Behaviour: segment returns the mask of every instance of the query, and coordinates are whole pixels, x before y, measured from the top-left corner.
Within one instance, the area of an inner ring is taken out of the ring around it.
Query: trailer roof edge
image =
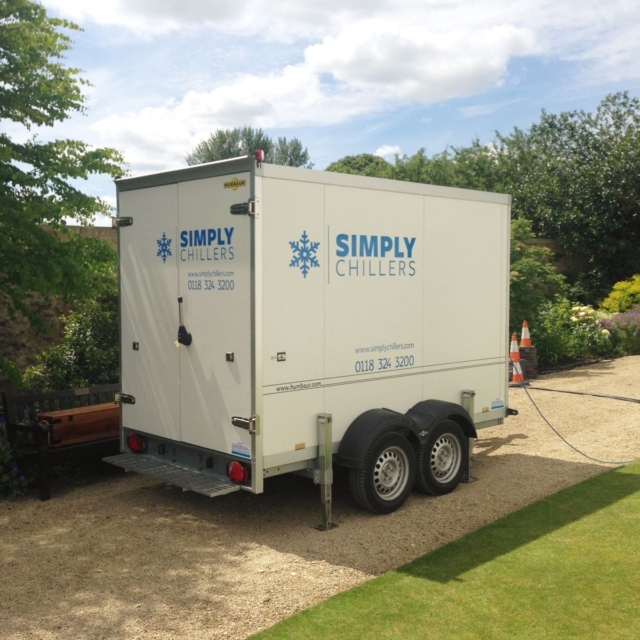
[[[279,165],[263,164],[262,176],[266,178],[303,181],[339,186],[397,192],[463,200],[479,201],[507,205],[511,205],[511,195],[497,193],[419,183],[333,172],[294,168]]]
[[[262,163],[260,168],[256,170],[256,162],[253,156],[240,157],[151,174],[115,180],[115,184],[118,192],[140,189],[230,174],[236,172],[252,170],[266,178],[279,179],[387,191],[454,199],[476,201],[507,205],[511,205],[512,199],[510,195],[497,193],[419,183],[316,170],[305,169]]]
[[[255,170],[256,162],[254,156],[243,156],[236,158],[190,166],[178,169],[139,176],[115,180],[116,187],[118,192],[147,188],[224,175],[237,172]]]

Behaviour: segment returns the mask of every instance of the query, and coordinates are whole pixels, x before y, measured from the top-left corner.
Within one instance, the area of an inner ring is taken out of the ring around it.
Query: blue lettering
[[[346,234],[337,234],[336,239],[336,256],[343,258],[350,256],[354,258],[412,258],[416,241],[416,237],[366,235]],[[400,265],[410,266],[402,261],[390,267],[388,274],[404,274],[404,268]],[[233,229],[225,229],[230,244]],[[357,266],[358,275],[362,275],[366,273],[363,262],[363,274]],[[349,271],[354,272],[350,264],[348,265]],[[383,275],[383,272],[379,270],[377,275]],[[411,267],[415,271],[415,267]]]
[[[336,239],[336,243],[339,248],[336,252],[337,257],[346,257],[349,253],[348,238],[348,234],[339,234]]]
[[[378,240],[377,236],[371,236],[368,243],[367,240],[367,236],[361,234],[360,239],[360,257],[378,257]]]
[[[411,238],[404,237],[404,241],[407,251],[407,257],[410,258],[412,257],[412,252],[416,239],[415,237]]]
[[[231,245],[234,231],[234,227],[229,228],[213,228],[193,230],[184,230],[180,232],[180,247],[205,246],[210,246],[216,244],[219,246]]]

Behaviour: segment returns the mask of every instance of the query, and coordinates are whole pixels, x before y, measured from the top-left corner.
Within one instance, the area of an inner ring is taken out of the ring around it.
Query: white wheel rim
[[[461,445],[457,437],[447,433],[439,437],[433,445],[430,456],[430,465],[433,476],[441,483],[445,484],[453,479],[458,472],[461,464]]]
[[[381,452],[375,464],[373,473],[374,487],[377,494],[381,499],[390,501],[396,499],[404,490],[408,482],[409,462],[406,452],[400,447],[395,446],[387,448]]]

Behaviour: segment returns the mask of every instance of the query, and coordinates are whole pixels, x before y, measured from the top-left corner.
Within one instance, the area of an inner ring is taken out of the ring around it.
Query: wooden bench
[[[119,453],[119,407],[115,402],[115,395],[119,390],[118,384],[87,388],[46,392],[35,392],[18,395],[3,393],[3,402],[7,440],[18,454],[37,456],[39,467],[40,495],[42,501],[50,499],[51,469],[53,463],[99,454],[109,455]]]

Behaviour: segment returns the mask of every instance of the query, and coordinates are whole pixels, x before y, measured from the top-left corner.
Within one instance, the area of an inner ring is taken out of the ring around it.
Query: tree
[[[531,242],[535,237],[531,230],[531,221],[524,219],[517,219],[511,223],[510,256],[510,332],[519,331],[525,319],[534,327],[538,321],[547,301],[566,294],[565,277],[559,274],[552,262],[553,254],[548,248],[537,246]]]
[[[518,131],[502,139],[511,165],[510,171],[514,189],[514,207],[518,213],[532,220],[534,229],[538,234],[557,239],[566,254],[586,257],[589,265],[576,279],[573,292],[593,303],[601,299],[615,282],[640,272],[640,116],[640,101],[625,92],[607,96],[593,113],[574,111],[555,115],[542,111],[540,122],[533,125],[527,134]]]
[[[241,128],[225,129],[216,130],[205,140],[199,143],[191,153],[186,156],[187,164],[192,165],[216,161],[246,155],[252,155],[258,150],[265,151],[265,162],[296,167],[312,168],[313,164],[309,162],[309,154],[307,149],[302,147],[302,143],[295,137],[288,141],[286,137],[279,137],[276,144],[261,128],[256,129],[246,125]]]
[[[302,167],[311,169],[314,164],[309,162],[309,154],[307,148],[302,149],[302,144],[299,139],[295,138],[288,142],[286,137],[279,137],[269,161],[281,165],[295,167]]]
[[[36,136],[19,143],[6,133],[0,133],[0,288],[7,294],[9,307],[35,319],[24,302],[30,293],[59,296],[68,301],[91,296],[114,276],[114,252],[100,240],[82,238],[66,229],[66,218],[86,224],[98,213],[107,214],[111,210],[103,200],[82,193],[71,181],[102,173],[115,176],[123,173],[121,154],[112,149],[97,149],[77,140],[57,140],[42,143]],[[0,6],[0,121],[10,121],[26,129],[50,127],[68,118],[74,112],[84,113],[85,98],[81,90],[89,82],[79,77],[79,69],[64,67],[63,55],[71,46],[70,37],[63,32],[77,30],[78,26],[68,21],[48,17],[42,5],[28,0],[5,0]]]
[[[326,167],[326,171],[385,178],[390,176],[393,166],[381,157],[366,153],[356,155],[346,156],[332,163]]]

